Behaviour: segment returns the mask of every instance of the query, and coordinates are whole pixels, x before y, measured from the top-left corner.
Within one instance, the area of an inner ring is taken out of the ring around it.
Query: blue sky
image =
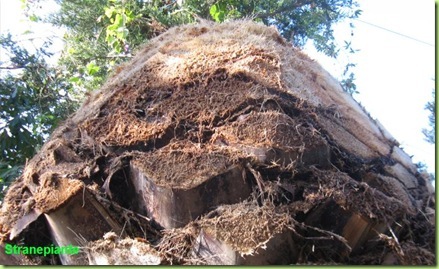
[[[335,27],[335,35],[341,44],[347,39],[351,40],[353,48],[360,50],[355,55],[343,56],[336,60],[329,59],[316,52],[311,47],[307,46],[305,51],[319,62],[335,77],[342,73],[344,66],[347,62],[353,62],[358,65],[353,70],[356,76],[357,90],[361,93],[354,96],[370,113],[374,118],[378,119],[397,140],[409,155],[414,155],[413,162],[423,162],[427,164],[430,172],[434,172],[435,164],[435,157],[434,146],[425,142],[421,129],[428,127],[428,113],[424,108],[426,103],[431,100],[431,93],[435,85],[432,79],[435,78],[435,48],[412,39],[395,34],[359,21],[353,21],[355,27],[353,37],[346,21]],[[363,11],[361,20],[431,44],[435,44],[435,2],[431,0],[418,0],[415,5],[413,1],[403,0],[359,0],[360,7]],[[20,34],[29,29],[30,25],[20,15],[20,0],[0,0],[0,32],[10,29],[15,33]],[[37,37],[60,34],[50,29],[41,26],[37,28],[32,27]],[[38,47],[38,39],[34,43]]]
[[[434,172],[435,166],[435,146],[425,142],[422,128],[428,128],[428,113],[424,108],[426,103],[431,100],[431,93],[435,86],[435,48],[409,38],[354,20],[354,36],[350,36],[350,30],[345,22],[334,28],[336,37],[341,42],[346,39],[350,39],[354,48],[359,50],[356,54],[336,60],[329,59],[317,53],[311,48],[307,47],[306,52],[318,61],[335,77],[342,73],[345,64],[348,60],[357,64],[353,70],[357,78],[355,82],[360,93],[353,96],[370,112],[373,118],[378,119],[393,136],[397,139],[408,154],[413,156],[414,162],[423,162],[427,164],[430,172]],[[403,0],[359,0],[360,8],[363,12],[359,19],[430,44],[435,44],[435,2],[431,0],[418,0],[415,5],[413,1]]]

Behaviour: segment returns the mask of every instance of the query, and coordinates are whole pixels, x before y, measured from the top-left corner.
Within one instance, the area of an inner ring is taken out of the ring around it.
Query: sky
[[[54,44],[53,47],[56,48],[54,52],[60,51],[63,46],[62,35],[63,37],[63,30],[53,27],[49,24],[30,22],[24,14],[22,7],[22,0],[0,0],[0,33],[10,32],[15,37],[14,40],[25,42],[26,48],[31,51],[33,47],[37,48],[42,45],[47,38],[51,38]],[[40,10],[41,14],[55,12],[58,8],[58,7],[53,0],[49,0],[50,5],[45,5],[43,9]],[[55,64],[57,60],[57,57],[53,57],[49,62]],[[0,61],[2,60],[3,56],[0,52]],[[32,42],[26,41],[32,38]]]
[[[346,39],[351,40],[353,48],[360,50],[353,55],[336,60],[329,59],[316,52],[311,46],[307,46],[305,50],[311,57],[315,59],[336,78],[341,74],[347,61],[357,64],[353,71],[356,77],[355,82],[359,93],[353,97],[363,105],[373,118],[377,119],[399,142],[404,151],[413,156],[413,162],[423,162],[427,164],[429,172],[434,173],[435,167],[435,146],[426,142],[422,133],[422,128],[428,128],[428,112],[424,108],[427,102],[432,100],[432,92],[435,87],[435,47],[430,45],[435,45],[435,2],[431,0],[418,0],[415,5],[413,1],[403,0],[359,0],[360,8],[363,12],[359,19],[354,21],[353,37],[347,23],[342,23],[335,27],[335,38],[341,42]],[[383,28],[409,37],[405,37],[382,29]],[[412,38],[431,44],[427,45]],[[381,27],[375,27],[370,24]]]
[[[357,89],[360,93],[353,95],[355,99],[360,102],[373,117],[382,123],[385,127],[399,142],[402,147],[409,155],[413,155],[413,161],[427,163],[429,173],[434,173],[435,165],[435,146],[426,142],[422,133],[422,128],[428,128],[428,112],[424,108],[427,102],[431,101],[431,93],[435,86],[435,47],[430,45],[435,45],[435,2],[431,0],[418,0],[415,5],[413,1],[405,0],[357,0],[363,12],[359,19],[352,21],[355,26],[352,37],[347,21],[343,22],[334,28],[336,40],[343,44],[343,40],[351,40],[353,49],[359,49],[357,53],[348,56],[343,55],[337,60],[330,59],[318,53],[310,46],[305,46],[305,52],[322,64],[334,77],[338,78],[347,62],[354,62],[356,66],[353,70],[355,74]],[[21,14],[21,0],[0,0],[0,32],[11,31],[19,36],[31,27]],[[37,38],[59,34],[59,32],[43,26],[31,28]],[[38,47],[38,39],[33,44]],[[401,36],[390,31],[405,35]]]

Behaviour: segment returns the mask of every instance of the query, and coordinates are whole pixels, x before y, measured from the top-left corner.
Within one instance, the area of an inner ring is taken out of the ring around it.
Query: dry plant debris
[[[286,42],[275,29],[248,21],[234,21],[221,24],[203,23],[172,28],[153,39],[141,49],[131,61],[118,69],[101,89],[91,94],[79,110],[54,131],[49,140],[26,166],[21,176],[11,185],[0,210],[0,235],[2,244],[81,244],[83,260],[52,257],[1,257],[5,264],[261,264],[376,264],[435,265],[435,205],[434,190],[426,177],[418,173],[416,167],[391,135],[342,89],[337,81],[317,63]],[[76,221],[83,215],[88,217],[86,224]]]

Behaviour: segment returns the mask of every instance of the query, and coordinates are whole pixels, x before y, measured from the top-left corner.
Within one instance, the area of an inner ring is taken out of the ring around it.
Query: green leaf
[[[137,17],[138,17],[142,16],[140,14],[136,16],[135,14],[134,16],[134,12],[130,10],[126,10],[128,11],[125,11],[126,19],[126,23],[128,23],[132,21]]]
[[[124,26],[124,22],[123,17],[121,14],[117,14],[115,18],[115,20],[113,24],[116,28],[122,27]]]
[[[105,13],[105,14],[108,18],[112,18],[113,14],[115,10],[115,9],[112,5],[110,8],[106,8],[104,9]]]
[[[33,22],[38,22],[40,20],[39,17],[34,14],[33,14],[29,16],[29,20]]]
[[[210,14],[215,21],[216,21],[216,19],[218,15],[217,15],[219,11],[218,12],[218,7],[215,3],[214,5],[212,5],[209,12],[210,12]]]
[[[129,33],[128,29],[125,27],[119,27],[117,30],[116,36],[118,40],[124,41],[128,35]]]
[[[100,70],[100,67],[95,64],[95,62],[91,61],[93,62],[88,63],[86,66],[86,68],[87,74],[92,76]]]
[[[75,53],[76,51],[74,48],[70,47],[67,49],[67,53],[71,55]]]
[[[120,42],[114,42],[113,45],[113,49],[116,53],[120,53],[122,50],[122,48]]]
[[[107,34],[114,35],[114,32],[120,27],[116,24],[112,24],[108,26],[107,29]]]
[[[224,21],[225,17],[226,5],[218,4],[213,4],[209,11],[212,17],[216,22],[220,22]]]
[[[75,83],[79,82],[80,78],[78,77],[71,77],[70,79],[69,77],[69,82]]]
[[[112,44],[114,44],[117,40],[114,36],[113,34],[115,33],[111,33],[111,36],[108,32],[107,35],[106,40],[109,45],[112,46]]]

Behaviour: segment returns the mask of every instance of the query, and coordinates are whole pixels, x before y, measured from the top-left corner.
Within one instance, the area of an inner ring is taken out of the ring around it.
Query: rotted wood
[[[289,264],[294,263],[297,259],[297,253],[295,244],[293,240],[291,231],[286,231],[282,233],[276,234],[266,242],[266,244],[254,250],[254,253],[248,255],[242,254],[225,241],[220,240],[205,230],[202,230],[197,238],[193,251],[196,256],[203,259],[210,265],[258,265]]]
[[[337,234],[341,235],[347,242],[352,252],[356,252],[368,239],[376,238],[378,234],[386,231],[387,227],[382,223],[377,223],[370,219],[351,211],[346,210],[339,206],[332,200],[329,200],[321,205],[307,216],[305,223],[312,226],[321,228],[326,230],[333,231]]]
[[[147,175],[141,172],[135,165],[130,164],[130,177],[136,193],[137,193],[137,203],[138,211],[145,214],[161,226],[165,228],[172,228],[181,227],[194,220],[203,214],[222,204],[230,204],[237,203],[244,200],[250,196],[252,190],[245,177],[243,168],[239,165],[231,167],[225,172],[206,180],[198,186],[188,189],[173,188],[168,186],[161,186],[156,184],[153,179],[153,175]]]
[[[53,240],[58,246],[66,246],[70,245],[83,247],[89,241],[98,240],[106,233],[112,231],[120,234],[123,228],[115,221],[111,217],[103,206],[89,193],[85,188],[84,191],[71,198],[67,203],[60,207],[45,215]],[[75,265],[88,264],[88,260],[85,254],[81,251],[78,255],[60,255],[60,259],[64,265]]]

